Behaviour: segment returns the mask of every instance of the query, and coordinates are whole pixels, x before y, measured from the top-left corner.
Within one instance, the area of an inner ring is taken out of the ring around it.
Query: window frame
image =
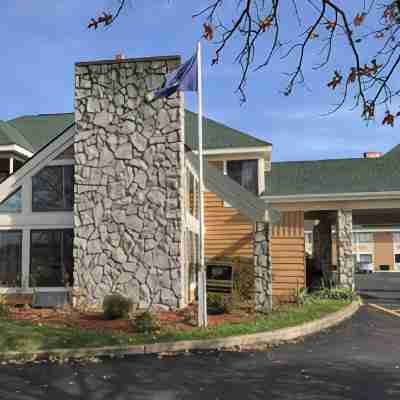
[[[47,289],[45,290],[51,289],[48,291],[55,290],[53,291],[65,289],[68,290],[73,286],[73,276],[71,276],[70,281],[70,286],[65,285],[55,286],[39,286],[41,285],[33,286],[31,280],[32,270],[32,234],[35,232],[63,232],[68,230],[72,231],[72,241],[74,238],[74,234],[73,227],[71,228],[62,227],[43,229],[34,227],[34,229],[29,229],[29,244],[28,242],[29,250],[29,257],[28,261],[29,265],[27,280],[28,280],[28,287],[38,289]],[[73,272],[74,265],[73,248],[73,243],[72,245],[72,274]],[[61,268],[64,268],[64,264],[62,256],[64,254],[61,254],[60,265],[61,263]],[[63,253],[62,247],[64,243],[64,239],[61,235],[61,253]]]
[[[260,194],[260,181],[259,177],[260,173],[260,164],[259,159],[255,158],[246,158],[242,159],[228,159],[224,161],[224,174],[228,176],[229,177],[228,167],[228,163],[237,163],[250,162],[254,162],[256,167],[256,176],[255,180],[256,184],[256,188],[255,192],[252,191],[246,188],[246,190],[250,191],[252,193],[257,196]],[[237,182],[234,178],[230,178],[241,185],[243,187],[242,183]],[[242,167],[241,169],[241,175],[242,173]]]
[[[20,245],[19,254],[19,271],[17,272],[17,276],[19,272],[19,281],[17,285],[15,286],[6,286],[0,285],[0,289],[5,289],[12,288],[10,289],[20,290],[23,286],[23,280],[24,282],[23,275],[23,247],[24,243],[23,238],[23,229],[14,228],[12,229],[0,229],[0,235],[4,233],[18,233],[19,235],[20,242],[19,247]]]
[[[32,213],[39,213],[62,212],[73,212],[74,206],[74,165],[72,160],[55,160],[49,163],[34,174],[31,178],[31,192],[30,205]],[[35,208],[34,203],[34,179],[42,172],[48,168],[61,168],[62,174],[62,196],[63,208],[53,208],[39,209]],[[72,199],[72,204],[70,208],[66,206],[67,201],[65,179],[66,175],[65,170],[67,168],[72,168],[72,191],[71,195]]]

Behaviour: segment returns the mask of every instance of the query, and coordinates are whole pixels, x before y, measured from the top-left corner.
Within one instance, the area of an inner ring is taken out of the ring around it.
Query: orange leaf
[[[204,33],[203,35],[205,39],[211,41],[213,39],[214,33],[214,28],[210,25],[212,24],[204,23],[203,26]]]

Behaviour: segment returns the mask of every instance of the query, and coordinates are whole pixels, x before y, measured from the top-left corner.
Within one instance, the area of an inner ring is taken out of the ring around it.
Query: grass
[[[43,325],[36,325],[28,321],[20,321],[0,319],[0,352],[12,351],[29,352],[59,348],[67,348],[112,346],[180,340],[215,338],[254,333],[264,331],[268,331],[297,325],[320,318],[330,313],[337,311],[349,303],[348,301],[327,299],[300,306],[292,305],[283,310],[275,311],[267,315],[258,315],[253,322],[231,324],[222,324],[205,329],[195,328],[189,331],[179,331],[171,329],[164,329],[157,336],[145,335],[112,334],[107,332],[77,328],[65,327],[61,328]]]

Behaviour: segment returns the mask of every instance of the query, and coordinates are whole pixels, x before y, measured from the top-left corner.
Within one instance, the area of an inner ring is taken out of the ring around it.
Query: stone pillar
[[[271,239],[270,224],[263,222],[257,222],[255,225],[254,248],[253,255],[254,253],[255,282],[254,286],[255,294],[254,298],[256,311],[267,312],[272,309],[272,266],[270,252],[270,243]]]
[[[352,244],[352,210],[348,210],[338,209],[337,214],[336,232],[337,240],[337,257],[338,279],[338,284],[342,287],[354,290],[355,285],[354,280],[354,264]]]
[[[313,232],[313,257],[317,267],[321,272],[326,286],[330,287],[332,282],[332,273],[331,269],[332,259],[332,242],[331,221],[328,214],[321,214],[318,225],[314,225]]]
[[[181,279],[183,264],[182,250],[183,232],[183,182],[184,166],[183,97],[178,93],[166,99],[160,99],[150,103],[146,101],[146,95],[163,84],[166,73],[177,67],[180,61],[179,57],[163,57],[159,58],[80,63],[76,65],[75,92],[75,118],[76,126],[75,147],[74,268],[74,293],[78,295],[80,304],[86,307],[100,307],[104,297],[112,292],[118,292],[129,297],[142,308],[159,305],[171,308],[179,307],[182,299]]]

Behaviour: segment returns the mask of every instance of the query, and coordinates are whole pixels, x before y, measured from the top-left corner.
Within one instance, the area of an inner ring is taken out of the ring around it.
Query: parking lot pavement
[[[400,272],[378,272],[371,274],[356,274],[355,279],[357,290],[365,302],[383,305],[390,308],[400,308]]]
[[[213,352],[189,354],[154,356],[134,356],[123,358],[105,359],[98,363],[33,364],[21,366],[11,365],[0,365],[0,399],[32,400],[36,399],[77,400],[173,400],[177,399],[204,400],[245,400],[249,399],[310,400],[398,400],[400,396],[400,318],[395,318],[364,305],[352,319],[327,332],[308,337],[303,341],[272,348],[267,348],[243,352]]]

